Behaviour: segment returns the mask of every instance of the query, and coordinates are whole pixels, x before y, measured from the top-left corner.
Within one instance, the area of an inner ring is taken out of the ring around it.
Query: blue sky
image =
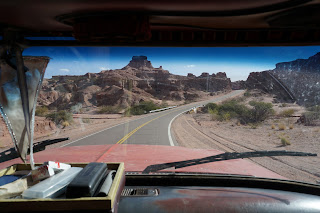
[[[305,59],[315,54],[320,51],[320,46],[308,46],[304,47],[249,47],[197,48],[151,47],[34,47],[26,49],[23,54],[25,55],[44,56],[49,56],[51,59],[47,68],[45,77],[49,78],[53,75],[80,75],[90,72],[99,72],[106,69],[119,69],[127,65],[133,55],[146,55],[155,68],[160,66],[174,74],[185,75],[190,72],[198,76],[203,72],[213,73],[222,72],[226,72],[228,77],[233,81],[240,80],[245,80],[250,72],[261,71],[275,68],[275,63],[290,61],[300,58]]]

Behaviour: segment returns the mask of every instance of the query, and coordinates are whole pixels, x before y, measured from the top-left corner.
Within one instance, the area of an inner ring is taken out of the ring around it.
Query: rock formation
[[[223,73],[210,75],[207,73],[198,77],[190,73],[186,76],[175,75],[164,69],[160,66],[159,68],[154,68],[146,56],[133,56],[129,64],[121,69],[111,70],[105,70],[98,73],[88,73],[82,76],[54,76],[50,79],[44,80],[42,90],[39,96],[39,104],[49,106],[48,108],[67,109],[80,103],[84,107],[92,107],[104,105],[116,105],[124,108],[138,103],[144,101],[159,99],[164,100],[195,100],[198,96],[199,91],[211,92],[231,90],[231,80]]]
[[[276,69],[257,73],[250,73],[250,74],[246,82],[247,89],[256,88],[275,94],[281,100],[287,101],[291,99],[290,96],[294,96],[294,101],[301,105],[319,105],[320,103],[320,53],[315,54],[317,55],[312,56],[307,59],[299,59],[289,62],[284,62],[276,64]]]

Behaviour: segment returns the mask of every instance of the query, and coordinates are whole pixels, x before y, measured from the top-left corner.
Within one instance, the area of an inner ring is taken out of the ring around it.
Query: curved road
[[[63,146],[73,146],[92,145],[115,144],[135,144],[158,145],[170,145],[172,146],[177,145],[174,139],[171,138],[170,128],[171,124],[175,117],[184,112],[196,106],[202,105],[211,102],[215,102],[222,101],[229,98],[234,97],[245,91],[242,90],[236,90],[222,96],[213,98],[213,99],[186,105],[160,112],[147,115],[125,123],[119,124],[114,126],[90,135],[71,142]]]

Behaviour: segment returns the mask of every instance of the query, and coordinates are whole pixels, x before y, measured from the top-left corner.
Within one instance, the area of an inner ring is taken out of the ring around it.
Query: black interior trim
[[[255,188],[266,189],[281,190],[285,191],[302,193],[320,196],[320,185],[288,180],[273,179],[239,176],[217,175],[185,175],[179,174],[165,175],[157,174],[155,175],[126,175],[126,186],[207,186],[211,186],[218,187],[216,186],[227,187],[238,187]]]
[[[288,0],[288,1],[277,3],[278,4],[269,5],[253,8],[235,10],[215,11],[170,11],[152,10],[146,11],[142,10],[138,11],[113,11],[99,12],[85,13],[65,14],[55,17],[56,20],[65,24],[71,24],[70,20],[77,18],[89,16],[116,15],[122,16],[120,15],[138,15],[161,16],[186,16],[209,17],[213,17],[234,16],[251,15],[285,9],[302,5],[312,1],[313,0]]]

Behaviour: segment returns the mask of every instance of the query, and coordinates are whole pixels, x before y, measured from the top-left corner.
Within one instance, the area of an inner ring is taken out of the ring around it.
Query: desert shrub
[[[281,111],[278,115],[281,117],[290,117],[294,114],[295,110],[293,109],[289,109]]]
[[[271,103],[259,102],[255,102],[251,101],[249,104],[253,107],[251,108],[250,108],[245,105],[241,103],[240,104],[238,99],[233,99],[224,102],[218,105],[213,103],[207,104],[203,109],[207,109],[210,114],[214,114],[218,121],[226,121],[230,120],[236,117],[241,124],[258,123],[265,120],[266,119],[275,112],[272,108],[272,104]],[[210,109],[211,110],[213,110],[211,112],[215,112],[214,113],[210,113]]]
[[[218,109],[219,115],[224,115],[222,114],[229,113],[230,115],[230,119],[238,117],[240,117],[246,114],[249,109],[244,105],[239,103],[235,100],[234,99],[229,101],[223,102],[221,105],[220,104]]]
[[[91,119],[89,118],[82,118],[82,122],[85,123],[91,123]]]
[[[37,116],[43,117],[47,115],[46,114],[48,113],[48,108],[45,106],[40,106],[42,107],[37,107],[35,113],[36,117]]]
[[[166,101],[162,101],[162,104],[161,102],[160,108],[165,108],[169,106],[167,102]]]
[[[209,108],[208,111],[210,115],[211,120],[218,120],[218,113],[217,109],[213,109]]]
[[[135,105],[126,110],[125,114],[135,115],[139,115],[144,114],[152,110],[159,109],[160,107],[156,105],[156,104],[151,101],[142,101],[144,102],[140,102],[139,105]]]
[[[258,125],[257,123],[251,123],[249,124],[251,129],[257,129]]]
[[[273,123],[271,126],[271,129],[275,129],[275,125]]]
[[[278,124],[278,129],[281,130],[285,130],[286,129],[286,125],[282,123]]]
[[[229,121],[231,119],[231,115],[230,112],[220,112],[222,113],[218,113],[216,116],[216,120],[221,121]]]
[[[123,114],[124,117],[131,117],[132,115],[130,109],[130,107],[126,109],[125,110]]]
[[[292,124],[290,124],[289,127],[289,129],[293,129],[294,125]]]
[[[107,105],[105,106],[101,106],[97,112],[99,114],[114,114],[119,113],[120,109],[119,107]]]
[[[307,112],[303,114],[304,120],[305,125],[308,126],[314,126],[319,125],[320,121],[320,112],[312,111],[311,112]]]
[[[252,107],[253,105],[253,109],[251,110],[252,118],[255,123],[258,122],[264,121],[266,119],[271,115],[274,114],[274,110],[272,109],[273,105],[271,103],[259,102],[254,101],[250,101],[249,103]]]
[[[283,146],[291,145],[291,143],[288,139],[284,137],[280,137],[281,143]]]
[[[283,103],[279,106],[282,107],[287,107],[287,104],[285,103]]]
[[[208,111],[213,110],[214,110],[218,108],[218,105],[214,103],[210,103],[206,104],[203,108],[202,111],[206,113],[208,112],[211,113]]]
[[[303,114],[304,122],[305,125],[308,126],[315,126],[320,125],[320,105],[314,105],[316,106],[308,107],[307,109],[308,111]]]
[[[57,124],[60,124],[66,121],[70,124],[73,120],[72,115],[71,113],[64,110],[60,110],[60,111],[47,114],[46,117],[47,119],[51,120]]]
[[[244,94],[245,97],[250,97],[251,95],[251,93],[247,90]]]
[[[70,107],[70,111],[73,113],[79,113],[83,112],[82,105],[81,103],[77,103],[77,104]]]
[[[63,123],[62,121],[62,125],[64,128],[71,125],[70,124],[68,121],[64,121]]]
[[[320,112],[320,105],[314,105],[316,106],[308,107],[307,109],[308,111],[315,112]]]

